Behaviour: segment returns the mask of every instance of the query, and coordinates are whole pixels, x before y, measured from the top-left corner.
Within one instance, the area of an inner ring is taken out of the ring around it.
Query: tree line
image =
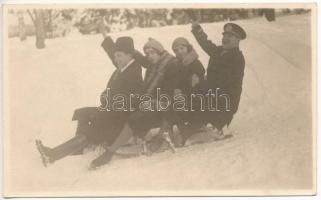
[[[230,21],[255,17],[264,15],[268,21],[275,21],[275,9],[218,9],[213,9],[82,9],[37,9],[15,10],[10,10],[9,13],[15,15],[18,21],[17,31],[10,36],[18,36],[22,42],[26,39],[28,35],[36,35],[36,47],[39,49],[45,48],[45,39],[57,37],[62,37],[68,34],[72,29],[76,29],[83,34],[93,34],[107,32],[116,32],[130,29],[136,27],[144,28],[147,27],[158,27],[163,26],[185,24],[189,23],[192,18],[202,23],[208,23],[222,21]],[[301,13],[308,12],[308,10],[300,9],[284,9],[277,11],[282,14]],[[25,17],[30,18],[33,24],[32,29],[25,24]]]

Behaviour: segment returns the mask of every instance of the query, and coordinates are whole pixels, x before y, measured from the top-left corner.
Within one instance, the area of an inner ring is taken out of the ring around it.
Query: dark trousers
[[[90,143],[95,144],[99,144],[106,143],[107,145],[112,144],[117,137],[120,131],[127,121],[129,116],[129,112],[115,111],[100,111],[95,107],[86,107],[78,109],[74,112],[73,120],[77,120],[78,122],[76,134],[77,135],[81,134],[86,136]]]
[[[130,126],[133,131],[134,135],[144,139],[146,135],[151,129],[160,127],[162,123],[162,116],[161,112],[153,111],[141,111],[137,112],[132,114],[134,115],[131,115],[128,122]]]

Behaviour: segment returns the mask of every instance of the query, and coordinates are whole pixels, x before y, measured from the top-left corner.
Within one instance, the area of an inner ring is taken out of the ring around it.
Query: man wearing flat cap
[[[224,126],[228,126],[231,122],[234,114],[237,112],[242,90],[242,84],[244,72],[245,62],[243,55],[239,48],[240,41],[246,39],[246,33],[240,26],[234,23],[229,23],[225,24],[223,30],[222,45],[218,46],[208,39],[207,35],[197,21],[192,21],[192,33],[201,47],[208,55],[210,57],[207,69],[207,79],[204,85],[204,91],[208,91],[210,88],[214,94],[217,89],[219,95],[223,94],[226,96],[219,97],[215,111],[207,109],[202,117],[203,123],[211,123],[216,130],[217,137],[222,138],[224,135],[222,130]],[[190,127],[189,131],[184,133],[185,139],[191,135],[195,127]],[[193,126],[198,126],[196,122]]]

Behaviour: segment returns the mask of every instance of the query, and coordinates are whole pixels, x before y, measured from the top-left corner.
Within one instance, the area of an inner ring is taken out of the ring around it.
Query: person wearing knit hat
[[[189,75],[187,76],[192,76],[188,78],[197,76],[199,80],[199,78],[204,79],[205,70],[201,62],[199,61],[198,56],[193,47],[188,41],[187,39],[182,37],[178,37],[173,41],[172,48],[176,56],[179,61],[180,65],[182,65],[181,69],[188,69]],[[193,88],[197,83],[191,83],[187,85],[191,85]]]
[[[205,70],[203,65],[198,58],[198,55],[195,51],[193,47],[185,37],[179,37],[174,40],[172,44],[172,48],[178,60],[179,72],[178,82],[175,90],[175,95],[184,95],[189,97],[193,94],[202,93],[199,90],[200,85],[204,82]],[[171,123],[177,125],[180,131],[184,130],[186,124],[194,123],[194,117],[199,115],[195,115],[195,112],[174,112],[167,118],[171,119]],[[188,98],[188,102],[186,103],[188,110],[192,109],[197,112],[200,112],[201,108],[201,103],[196,98],[191,103]],[[180,134],[176,134],[176,140],[174,140],[177,146],[182,146],[182,139]],[[193,103],[192,107],[189,106]]]
[[[177,38],[173,41],[172,48],[172,49],[175,53],[175,49],[180,45],[187,46],[185,47],[191,48],[191,45],[187,39],[183,37],[179,37]]]
[[[173,41],[172,48],[173,51],[179,59],[181,59],[187,55],[192,49],[192,47],[191,45],[186,38],[180,37],[178,37]]]
[[[164,50],[164,48],[162,44],[158,41],[153,38],[148,38],[148,40],[146,44],[145,44],[143,48],[144,49],[144,53],[145,52],[147,48],[152,48],[158,51],[158,53],[160,53],[161,54]]]
[[[177,84],[179,73],[178,62],[176,58],[165,50],[162,44],[158,41],[150,37],[143,48],[144,52],[146,56],[137,56],[134,58],[141,62],[142,65],[147,68],[146,71],[144,80],[146,91],[145,89],[146,94],[152,95],[153,97],[157,97],[158,90],[162,94],[166,94],[167,96],[172,98],[174,94],[174,89]],[[169,142],[169,147],[174,151],[174,145],[172,141],[166,133],[166,132],[170,131],[171,127],[168,127],[168,121],[163,114],[168,112],[168,109],[164,112],[159,112],[158,108],[154,108],[156,111],[144,112],[139,112],[140,116],[132,119],[134,120],[129,121],[129,125],[134,135],[144,140],[147,133],[153,128],[160,128],[158,135],[166,137],[166,142]],[[154,137],[155,140],[152,140],[151,145],[153,150],[157,149],[162,142],[162,139],[158,141],[159,137]],[[167,102],[162,102],[154,98],[153,101],[155,105],[159,105]],[[142,149],[147,149],[146,147]]]
[[[145,54],[147,58],[149,63],[153,65],[156,65],[161,58],[161,56],[165,51],[165,50],[162,44],[158,41],[152,38],[149,38],[146,44],[144,45],[143,49]]]

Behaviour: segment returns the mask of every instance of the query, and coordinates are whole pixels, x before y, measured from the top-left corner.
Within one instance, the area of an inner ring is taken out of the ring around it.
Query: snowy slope
[[[110,60],[100,47],[102,35],[82,36],[77,34],[46,41],[47,46],[45,50],[37,50],[34,46],[34,37],[21,44],[17,39],[9,39],[8,75],[10,92],[7,97],[11,104],[5,119],[10,124],[6,139],[9,143],[6,153],[6,194],[25,195],[87,195],[110,194],[119,195],[126,191],[130,194],[142,194],[136,191],[144,191],[147,195],[153,190],[159,195],[177,194],[184,195],[200,192],[208,194],[233,194],[226,190],[234,189],[238,192],[245,192],[251,190],[257,193],[263,192],[272,194],[283,193],[279,190],[308,190],[312,188],[312,164],[311,67],[311,49],[310,14],[281,17],[271,24],[260,18],[237,22],[248,32],[248,38],[240,44],[246,60],[246,66],[240,108],[227,132],[232,133],[235,137],[224,141],[194,145],[180,149],[175,155],[168,151],[148,157],[142,156],[129,159],[121,159],[117,157],[108,165],[97,171],[91,172],[87,171],[87,166],[100,152],[89,152],[82,156],[73,156],[59,161],[47,168],[43,167],[34,143],[35,138],[41,138],[47,146],[54,146],[74,136],[76,123],[71,121],[73,110],[80,107],[98,105],[100,93],[104,88],[113,70]],[[141,50],[148,37],[152,37],[162,42],[167,50],[171,51],[172,41],[179,36],[187,37],[199,54],[205,67],[209,59],[198,45],[190,32],[190,25],[183,25],[158,28],[136,29],[112,35],[113,38],[123,35],[133,36],[137,50]],[[223,23],[202,24],[205,31],[214,42],[220,43]]]

